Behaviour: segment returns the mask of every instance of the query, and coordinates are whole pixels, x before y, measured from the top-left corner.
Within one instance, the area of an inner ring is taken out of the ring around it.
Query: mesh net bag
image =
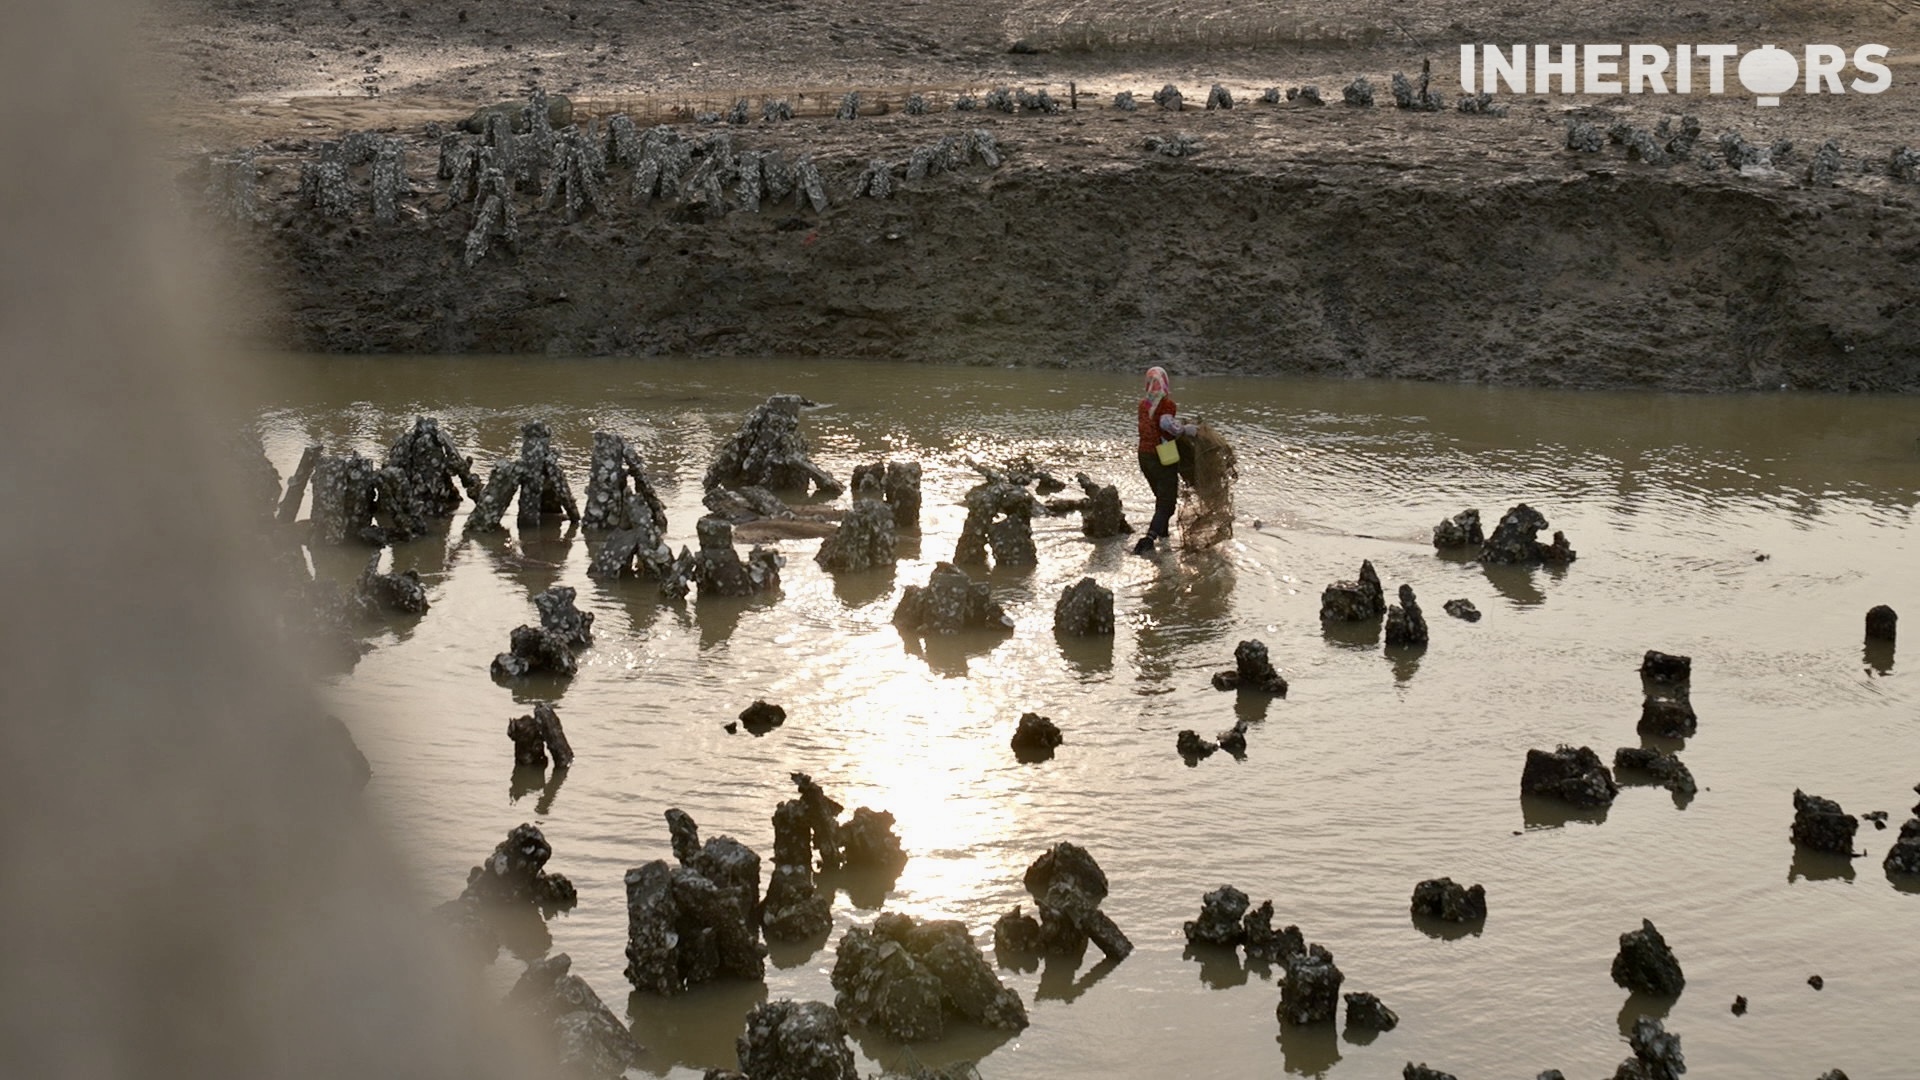
[[[1208,549],[1232,537],[1234,512],[1232,485],[1237,476],[1237,459],[1232,445],[1206,423],[1200,423],[1196,436],[1180,439],[1182,487],[1177,522],[1182,546],[1191,549]]]

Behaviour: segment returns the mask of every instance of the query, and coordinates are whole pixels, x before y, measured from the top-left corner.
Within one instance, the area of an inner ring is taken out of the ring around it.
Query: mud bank
[[[456,203],[432,174],[433,137],[407,134],[410,187],[395,223],[377,224],[367,206],[329,218],[300,199],[297,158],[262,159],[258,216],[239,225],[243,262],[282,291],[285,321],[245,328],[275,345],[326,352],[843,356],[963,364],[1122,369],[1155,357],[1190,372],[1288,373],[1582,387],[1865,390],[1920,390],[1920,224],[1913,186],[1857,171],[1836,187],[1812,187],[1786,170],[1762,178],[1555,149],[1556,117],[1410,119],[1387,110],[1242,109],[1235,113],[1136,115],[1088,109],[1055,117],[908,116],[734,128],[733,150],[811,155],[826,182],[830,206],[717,212],[699,202],[630,199],[625,165],[610,167],[606,208],[573,221],[522,189],[516,243],[497,242],[471,267],[461,257],[478,205]],[[854,197],[856,179],[874,159],[904,163],[916,147],[985,128],[997,139],[1005,160],[894,183],[892,198]],[[1144,136],[1196,131],[1203,153],[1177,161],[1142,150]],[[682,125],[691,140],[728,128]]]

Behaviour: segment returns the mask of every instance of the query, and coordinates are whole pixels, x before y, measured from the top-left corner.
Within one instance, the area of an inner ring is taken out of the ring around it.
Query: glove
[[[1189,438],[1196,437],[1198,432],[1198,426],[1195,422],[1184,425],[1183,434]]]

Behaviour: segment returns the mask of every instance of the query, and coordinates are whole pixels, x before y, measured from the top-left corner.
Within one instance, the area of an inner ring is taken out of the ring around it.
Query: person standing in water
[[[1179,475],[1175,462],[1164,461],[1159,447],[1181,435],[1194,436],[1198,426],[1180,422],[1177,418],[1177,406],[1170,393],[1168,375],[1162,367],[1154,366],[1146,371],[1144,396],[1138,402],[1138,444],[1140,468],[1155,496],[1155,512],[1146,533],[1133,548],[1134,554],[1145,555],[1155,550],[1156,540],[1168,538],[1178,495]]]

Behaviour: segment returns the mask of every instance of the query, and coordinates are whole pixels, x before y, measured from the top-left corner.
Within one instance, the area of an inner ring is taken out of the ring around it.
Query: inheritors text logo
[[[1881,93],[1891,85],[1891,69],[1879,62],[1889,54],[1886,45],[1864,44],[1851,51],[1835,45],[1806,45],[1799,56],[1770,44],[1743,52],[1734,44],[1677,45],[1672,48],[1654,44],[1514,45],[1505,53],[1499,45],[1460,45],[1461,86],[1466,93],[1497,93],[1503,83],[1510,92],[1544,94],[1556,91],[1563,94],[1694,93],[1695,64],[1706,63],[1706,93],[1724,94],[1728,62],[1738,56],[1734,71],[1741,85],[1754,95],[1757,106],[1778,106],[1781,96],[1802,85],[1806,94]],[[1842,82],[1850,63],[1854,76]]]

